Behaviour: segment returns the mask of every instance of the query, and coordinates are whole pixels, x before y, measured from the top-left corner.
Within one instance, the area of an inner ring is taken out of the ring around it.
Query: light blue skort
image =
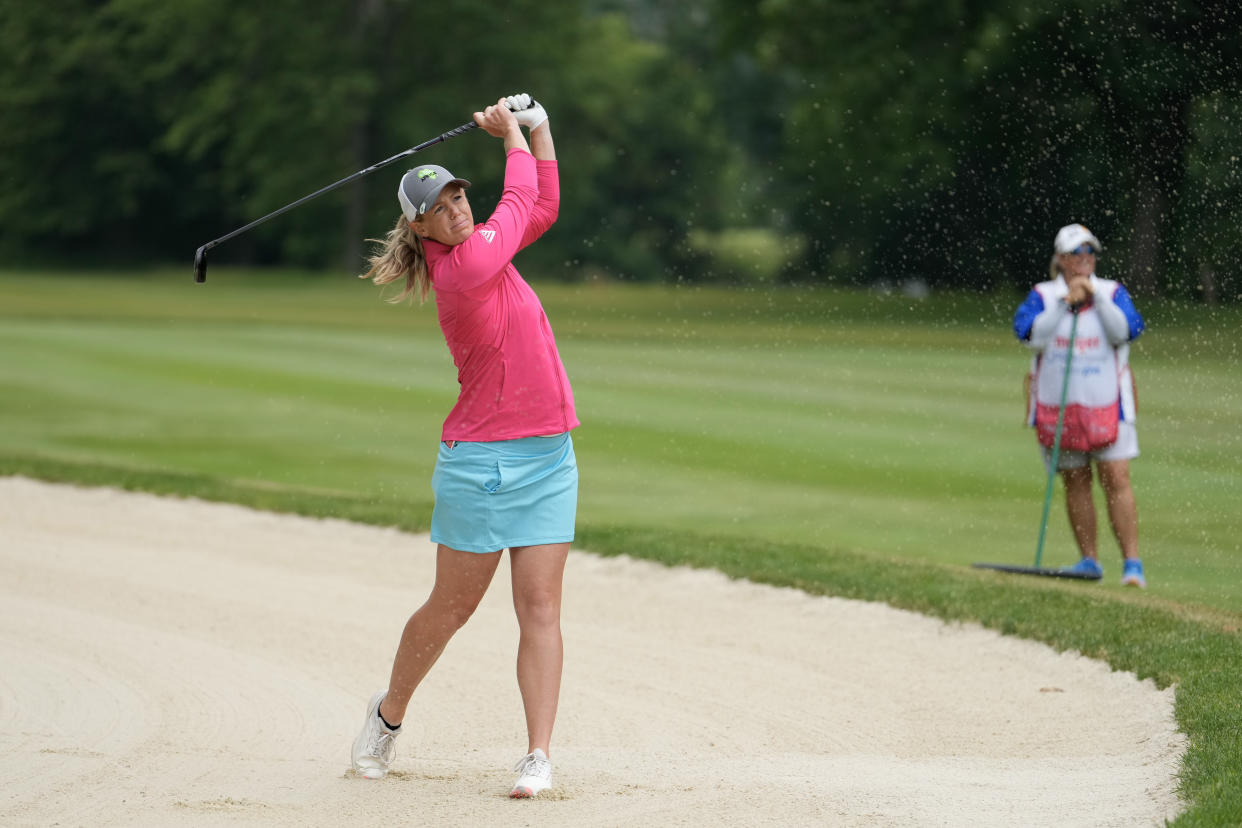
[[[571,435],[567,433],[549,437],[531,437],[502,441],[441,443],[432,482],[435,499],[430,540],[457,550],[484,554],[514,547],[569,542],[574,538],[577,501],[578,473]]]

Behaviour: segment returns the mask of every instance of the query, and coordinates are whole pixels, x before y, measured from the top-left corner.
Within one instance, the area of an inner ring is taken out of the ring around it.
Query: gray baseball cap
[[[402,177],[398,190],[398,196],[405,218],[409,221],[414,221],[435,202],[443,188],[452,182],[466,188],[472,184],[466,179],[456,178],[444,167],[428,164],[411,169]]]

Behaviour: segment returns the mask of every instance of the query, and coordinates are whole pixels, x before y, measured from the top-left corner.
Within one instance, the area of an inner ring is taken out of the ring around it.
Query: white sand
[[[717,574],[573,552],[566,578],[566,672],[553,754],[557,787],[546,800],[509,801],[510,766],[525,750],[523,717],[512,667],[517,635],[505,563],[486,600],[415,695],[392,775],[376,783],[349,774],[349,749],[371,692],[385,684],[399,630],[429,590],[433,557],[428,538],[364,526],[260,513],[225,505],[0,478],[0,825],[465,825],[593,826],[816,825],[1155,825],[1179,812],[1174,780],[1185,744],[1173,721],[1173,693],[1075,654],[886,607],[731,581]]]

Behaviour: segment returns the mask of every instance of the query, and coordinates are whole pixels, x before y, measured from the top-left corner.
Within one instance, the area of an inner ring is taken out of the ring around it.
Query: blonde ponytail
[[[420,238],[413,230],[405,217],[401,216],[392,230],[387,233],[384,240],[367,239],[379,245],[375,253],[367,258],[371,268],[358,278],[370,279],[377,285],[384,285],[404,279],[404,287],[400,295],[385,300],[392,303],[399,303],[417,294],[420,304],[425,302],[429,292],[430,280],[425,255]]]
[[[1059,261],[1059,257],[1055,252],[1052,256],[1049,268],[1049,281],[1055,281],[1061,272]]]

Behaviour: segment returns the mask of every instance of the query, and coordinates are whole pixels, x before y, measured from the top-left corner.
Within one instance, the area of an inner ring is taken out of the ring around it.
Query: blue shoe
[[[1079,562],[1072,566],[1064,568],[1063,571],[1077,575],[1086,579],[1097,580],[1103,578],[1103,569],[1097,560],[1092,558],[1082,557]]]
[[[1121,580],[1122,585],[1133,586],[1140,588],[1146,588],[1146,583],[1141,559],[1127,559],[1124,561],[1123,572]]]

